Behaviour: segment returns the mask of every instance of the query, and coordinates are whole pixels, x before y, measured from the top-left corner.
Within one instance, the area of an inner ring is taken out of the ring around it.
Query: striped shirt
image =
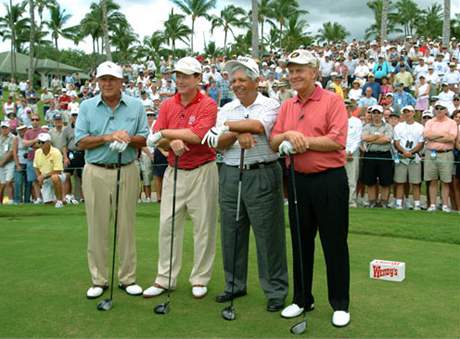
[[[268,139],[277,117],[280,105],[276,100],[266,97],[259,93],[254,103],[247,107],[243,106],[240,101],[236,99],[222,107],[218,114],[216,126],[220,127],[227,121],[236,121],[246,119],[257,120],[261,122],[265,129],[265,133],[261,135],[253,135],[255,139],[256,143],[254,147],[245,151],[245,165],[259,163],[274,161],[278,159],[278,154],[273,152],[270,147]],[[231,147],[223,151],[223,162],[228,165],[233,166],[238,166],[240,159],[240,147],[237,140]]]

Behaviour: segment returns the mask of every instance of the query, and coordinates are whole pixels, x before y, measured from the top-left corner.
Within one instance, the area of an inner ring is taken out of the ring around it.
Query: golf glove
[[[150,133],[147,139],[147,141],[146,143],[148,147],[152,147],[152,148],[156,147],[156,145],[160,140],[162,137],[161,131],[154,133]]]
[[[218,144],[219,137],[224,133],[229,131],[229,127],[225,125],[220,126],[222,127],[217,127],[215,126],[210,129],[209,130],[206,134],[202,140],[201,144],[207,143],[209,147],[216,148]]]
[[[109,145],[109,147],[111,151],[121,153],[125,151],[128,145],[128,144],[124,142],[114,141]]]
[[[293,146],[289,141],[285,140],[279,145],[279,149],[278,150],[280,155],[284,155],[295,154],[296,152]]]

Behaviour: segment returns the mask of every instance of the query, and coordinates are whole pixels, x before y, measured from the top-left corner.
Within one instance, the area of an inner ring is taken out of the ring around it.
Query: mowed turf
[[[114,292],[114,308],[108,312],[96,311],[97,301],[88,301],[84,295],[90,283],[86,260],[86,225],[83,207],[67,207],[58,211],[51,206],[6,206],[0,208],[0,264],[1,270],[0,289],[0,337],[207,337],[211,338],[234,337],[292,337],[288,330],[297,320],[284,320],[278,314],[265,311],[266,301],[258,283],[254,238],[251,242],[248,287],[248,296],[236,300],[237,321],[229,322],[221,319],[220,312],[224,305],[215,303],[214,298],[224,288],[220,246],[218,242],[214,273],[207,297],[201,300],[192,299],[189,278],[193,255],[192,224],[187,221],[184,245],[183,266],[177,289],[172,294],[171,312],[164,316],[154,315],[152,311],[154,305],[163,301],[165,296],[149,299],[128,296],[117,288]],[[316,309],[308,315],[308,328],[305,337],[460,337],[460,215],[450,214],[387,210],[356,209],[351,211],[349,243],[351,255],[351,305],[352,323],[345,329],[336,329],[330,324],[331,310],[328,304],[324,261],[319,241],[317,243],[314,284]],[[159,211],[158,205],[139,205],[137,212],[138,283],[145,287],[150,285],[156,271]],[[406,280],[402,283],[373,280],[369,278],[369,261],[376,259],[406,261]],[[290,233],[286,228],[289,268],[291,273]],[[291,300],[291,292],[286,302]]]

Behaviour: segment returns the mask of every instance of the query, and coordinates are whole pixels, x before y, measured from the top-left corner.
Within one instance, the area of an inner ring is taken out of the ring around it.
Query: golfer
[[[286,257],[282,171],[277,159],[278,155],[271,150],[268,139],[279,110],[279,104],[276,100],[268,98],[258,92],[259,70],[257,63],[251,58],[242,57],[227,63],[225,69],[229,71],[231,87],[237,98],[223,107],[219,113],[216,126],[211,129],[205,138],[208,144],[219,149],[223,155],[223,163],[219,175],[219,200],[221,211],[222,248],[225,276],[225,285],[224,292],[216,297],[216,301],[220,303],[228,301],[232,298],[232,283],[235,283],[233,298],[246,295],[247,281],[249,234],[249,226],[252,225],[256,241],[259,276],[260,283],[267,299],[267,311],[275,312],[282,309],[288,292],[288,281]],[[241,209],[238,224],[236,220],[236,209],[238,197],[238,186],[241,149],[245,149],[242,180]],[[233,257],[237,258],[233,273]]]
[[[164,174],[162,197],[160,209],[159,254],[157,275],[154,284],[143,292],[145,298],[160,295],[169,288],[175,289],[182,262],[182,246],[186,211],[190,216],[194,226],[193,234],[194,240],[194,262],[189,280],[192,287],[193,298],[203,298],[207,293],[207,285],[210,281],[215,253],[217,206],[218,176],[215,150],[200,143],[208,130],[216,124],[217,106],[212,99],[200,93],[199,88],[202,76],[202,66],[194,57],[186,57],[179,60],[175,66],[177,94],[163,102],[154,129],[147,142],[148,146],[169,149],[168,160],[169,165]],[[170,266],[171,229],[174,163],[176,155],[179,157],[178,166],[175,214],[175,232],[172,261]],[[171,285],[168,284],[171,269]]]
[[[107,262],[110,214],[118,213],[118,238],[117,247],[120,258],[120,267],[118,273],[119,287],[131,295],[142,295],[142,288],[136,284],[136,267],[135,214],[137,198],[139,191],[139,171],[134,163],[139,149],[144,146],[148,132],[146,115],[141,102],[122,93],[123,76],[121,67],[112,62],[104,62],[98,66],[96,76],[101,93],[93,98],[84,101],[81,105],[75,129],[75,141],[80,150],[85,150],[86,164],[83,171],[82,183],[88,227],[88,262],[92,285],[86,293],[89,299],[100,297],[108,287],[108,273]],[[119,195],[119,206],[114,206],[119,153],[121,151],[121,181]]]
[[[347,241],[348,229],[348,201],[349,191],[345,169],[346,157],[345,152],[348,116],[343,102],[339,96],[315,85],[318,74],[319,61],[307,50],[296,50],[288,56],[289,80],[293,89],[297,91],[297,96],[284,102],[281,108],[271,136],[271,145],[273,150],[286,154],[295,154],[295,178],[297,185],[298,206],[300,216],[299,235],[296,227],[291,227],[293,253],[294,291],[293,303],[284,309],[280,315],[287,318],[295,317],[314,308],[314,298],[312,294],[312,284],[315,240],[316,234],[319,231],[326,263],[329,302],[333,309],[332,324],[339,327],[345,326],[350,322],[349,303],[349,258]],[[296,225],[294,204],[289,203],[290,225]],[[301,254],[302,258],[305,285],[303,291],[299,263]],[[297,238],[300,234],[302,246],[297,246]],[[289,190],[290,202],[293,197],[292,189]]]

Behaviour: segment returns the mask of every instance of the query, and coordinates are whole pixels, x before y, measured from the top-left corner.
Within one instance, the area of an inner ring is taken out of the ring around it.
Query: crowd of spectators
[[[409,37],[398,41],[366,42],[355,40],[349,43],[315,45],[305,47],[320,60],[320,76],[316,84],[332,91],[343,98],[350,115],[347,148],[347,170],[350,188],[350,206],[387,207],[451,211],[460,209],[460,142],[458,137],[460,124],[460,45],[454,38],[447,46],[438,41],[415,39]],[[42,203],[53,202],[57,208],[66,204],[77,204],[83,197],[81,193],[81,171],[84,164],[84,154],[74,143],[74,128],[81,102],[99,93],[98,84],[93,78],[83,83],[77,76],[69,74],[62,80],[54,76],[50,88],[44,88],[39,92],[26,80],[4,82],[1,87],[5,93],[2,108],[0,144],[0,202],[21,203]],[[174,59],[170,58],[156,65],[152,60],[139,64],[123,64],[124,92],[141,100],[145,109],[150,127],[154,124],[161,102],[175,94]],[[259,92],[282,103],[296,94],[290,87],[285,59],[287,53],[277,52],[263,55],[259,61],[260,72]],[[143,188],[139,202],[161,201],[161,180],[166,164],[165,153],[145,146],[139,154],[140,184]],[[197,56],[204,69],[200,91],[211,97],[220,108],[234,99],[228,73],[224,71],[225,57],[209,58]],[[42,162],[53,162],[53,166],[40,167],[36,159],[37,151]],[[152,179],[156,195],[152,194]],[[438,189],[441,198],[438,206]],[[426,192],[425,201],[420,197]],[[421,187],[426,183],[426,190]]]

